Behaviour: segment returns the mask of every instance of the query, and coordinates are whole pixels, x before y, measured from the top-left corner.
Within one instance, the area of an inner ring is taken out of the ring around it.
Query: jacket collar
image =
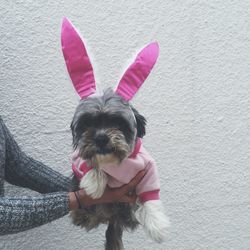
[[[136,143],[133,151],[128,158],[135,158],[138,153],[140,150],[142,143],[142,142],[141,138],[138,137],[136,141]]]

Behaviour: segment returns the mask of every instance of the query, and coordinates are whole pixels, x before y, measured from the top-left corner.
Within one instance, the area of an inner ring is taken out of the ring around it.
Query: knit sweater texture
[[[36,227],[50,222],[66,215],[69,211],[69,203],[68,192],[70,188],[70,179],[49,168],[42,163],[26,155],[20,148],[4,123],[0,116],[0,235],[15,233]],[[43,195],[31,196],[4,196],[4,184],[5,180],[11,184],[36,191]]]

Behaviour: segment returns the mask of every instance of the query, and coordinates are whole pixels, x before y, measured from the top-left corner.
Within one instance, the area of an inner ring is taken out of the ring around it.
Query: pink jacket
[[[141,202],[145,202],[149,200],[158,200],[159,198],[160,185],[157,170],[156,165],[153,159],[142,145],[141,139],[138,138],[137,142],[135,146],[134,150],[130,156],[122,161],[118,166],[115,164],[104,164],[100,166],[102,170],[108,174],[108,185],[111,187],[119,187],[130,182],[135,175],[140,171],[144,169],[146,170],[146,174],[136,188],[136,192],[139,197]],[[72,160],[72,169],[76,177],[80,180],[87,172],[93,168],[88,166],[85,160],[81,158],[75,153]]]

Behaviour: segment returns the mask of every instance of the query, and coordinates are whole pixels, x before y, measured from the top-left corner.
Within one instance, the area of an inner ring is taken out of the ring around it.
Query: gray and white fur
[[[118,163],[130,155],[134,148],[136,137],[142,138],[145,134],[146,119],[135,110],[129,103],[125,101],[111,89],[107,89],[102,96],[91,96],[86,99],[82,99],[76,109],[71,126],[73,138],[73,145],[74,149],[79,151],[79,156],[86,160],[88,164],[95,167],[93,171],[89,171],[86,175],[92,175],[84,179],[84,183],[80,182],[80,187],[85,189],[86,193],[94,198],[101,197],[107,183],[107,178],[105,179],[105,173],[98,168],[100,163],[114,162]],[[139,224],[135,216],[135,212],[138,206],[125,203],[114,203],[110,204],[94,205],[89,208],[76,210],[70,213],[74,224],[86,228],[86,230],[90,230],[103,223],[108,225],[106,233],[106,237],[105,250],[118,250],[123,249],[122,234],[124,229],[135,229]],[[74,177],[73,181],[76,189],[80,188],[78,180]]]

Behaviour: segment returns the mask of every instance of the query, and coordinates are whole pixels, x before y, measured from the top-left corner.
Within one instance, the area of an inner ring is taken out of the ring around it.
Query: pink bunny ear
[[[135,60],[126,71],[121,79],[115,92],[119,95],[125,100],[127,101],[131,100],[148,76],[154,65],[155,64],[159,54],[159,47],[157,42],[153,42],[148,45],[140,51]]]
[[[95,81],[92,66],[83,42],[80,36],[74,27],[69,20],[65,17],[62,22],[61,37],[62,50],[64,56],[68,71],[74,86],[81,99],[85,98],[94,93],[96,89]]]

